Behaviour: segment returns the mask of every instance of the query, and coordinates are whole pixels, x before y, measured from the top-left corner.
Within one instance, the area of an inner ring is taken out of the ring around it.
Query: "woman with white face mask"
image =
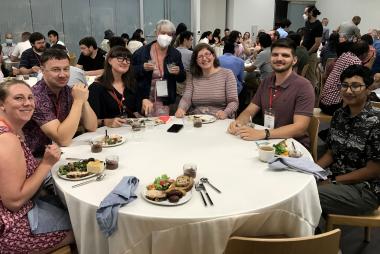
[[[139,107],[144,115],[149,116],[169,115],[174,113],[176,96],[176,83],[185,81],[186,77],[185,71],[182,62],[180,52],[170,45],[175,31],[175,25],[169,20],[160,20],[156,25],[156,30],[157,40],[138,49],[132,56],[132,63],[136,76],[138,87],[137,96],[139,97],[138,102],[148,98],[149,103],[145,103]]]

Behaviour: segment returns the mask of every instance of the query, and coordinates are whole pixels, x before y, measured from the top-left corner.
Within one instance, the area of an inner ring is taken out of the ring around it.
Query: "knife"
[[[199,185],[204,191],[208,200],[209,200],[209,203],[213,206],[214,205],[213,202],[210,197],[206,189],[206,188],[203,183],[199,183]]]

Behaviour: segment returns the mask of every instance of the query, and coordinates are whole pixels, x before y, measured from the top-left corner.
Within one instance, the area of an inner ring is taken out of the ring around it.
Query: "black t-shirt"
[[[320,21],[318,20],[314,21],[316,22],[311,23],[308,21],[305,22],[304,38],[303,41],[302,45],[308,50],[313,46],[315,42],[315,38],[320,37],[322,37],[323,31],[323,27]]]
[[[41,56],[34,52],[33,49],[34,48],[29,48],[22,53],[19,67],[25,67],[26,69],[30,69],[34,66],[40,66],[41,64]]]
[[[84,71],[90,71],[102,69],[104,68],[104,63],[107,52],[106,52],[100,48],[98,48],[96,57],[94,59],[89,56],[83,56],[85,55],[81,54],[78,60],[78,65],[82,65]]]
[[[119,101],[122,101],[122,95],[115,89],[110,91],[108,90],[98,82],[94,82],[89,88],[89,97],[88,99],[89,103],[96,114],[98,119],[109,119],[121,116],[122,114],[126,114],[130,117],[136,117],[132,114],[137,111],[137,102],[135,94],[131,89],[125,88],[124,91],[124,99],[123,103],[124,107],[124,110],[119,108],[118,101],[112,96],[115,94]]]

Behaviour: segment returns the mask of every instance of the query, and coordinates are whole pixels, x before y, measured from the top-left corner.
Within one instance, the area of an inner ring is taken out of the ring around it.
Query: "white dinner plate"
[[[186,195],[181,198],[178,202],[174,203],[169,202],[168,200],[160,201],[154,201],[147,198],[146,195],[145,196],[147,190],[145,188],[141,193],[143,199],[150,203],[158,205],[167,206],[176,206],[181,205],[189,201],[192,197],[192,190],[186,193]]]
[[[63,175],[59,174],[59,172],[57,169],[57,174],[59,178],[70,181],[79,181],[91,178],[97,176],[97,174],[91,173],[88,175],[84,177],[80,178],[69,178],[65,175]]]
[[[216,117],[212,115],[202,114],[197,114],[195,115],[190,115],[191,119],[194,120],[196,118],[200,118],[203,124],[206,124],[215,122],[217,119]]]
[[[117,136],[117,137],[121,137],[121,141],[117,143],[113,144],[107,144],[103,143],[103,148],[107,147],[111,147],[118,146],[122,144],[127,140],[125,136],[123,136],[115,134],[111,134],[109,135],[111,138]],[[105,136],[103,134],[102,136],[98,136],[91,139],[91,142],[100,142],[98,141],[102,142],[104,140]]]

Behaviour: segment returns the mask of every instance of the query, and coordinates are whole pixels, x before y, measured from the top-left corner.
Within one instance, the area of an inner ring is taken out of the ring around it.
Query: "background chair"
[[[371,102],[372,107],[374,107],[380,109],[380,102],[371,101],[373,102]]]
[[[341,232],[338,228],[334,230],[326,233],[308,237],[291,238],[273,239],[238,237],[231,237],[229,240],[224,254],[296,254],[337,254],[339,250],[339,245]]]
[[[314,108],[313,115],[314,117],[318,118],[320,122],[324,122],[329,123],[331,122],[332,116],[326,114],[322,112],[320,108]]]
[[[71,249],[70,245],[66,245],[58,249],[51,253],[52,254],[71,254],[72,252],[71,253]]]
[[[318,158],[318,134],[320,122],[319,119],[314,116],[311,119],[310,124],[309,122],[308,132],[310,139],[310,150],[314,160],[316,162]]]
[[[344,225],[353,226],[364,227],[364,241],[366,242],[370,242],[370,228],[373,227],[380,227],[380,206],[373,214],[366,216],[351,216],[343,215],[329,214],[327,218],[326,226],[326,230],[331,230],[333,229],[335,225]]]
[[[309,67],[309,64],[305,64],[301,72],[301,76],[304,77],[306,76],[307,71]]]

